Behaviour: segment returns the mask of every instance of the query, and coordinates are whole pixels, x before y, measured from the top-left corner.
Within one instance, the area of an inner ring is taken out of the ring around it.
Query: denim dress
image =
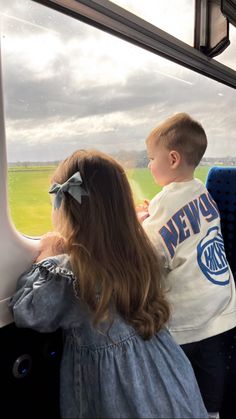
[[[40,332],[52,332],[59,328],[63,328],[64,336],[64,346],[61,367],[60,400],[62,418],[68,419],[89,418],[153,418],[171,419],[196,418],[200,419],[208,418],[191,365],[181,349],[174,341],[167,329],[163,329],[149,340],[143,340],[134,329],[117,315],[111,327],[104,325],[97,330],[93,326],[91,320],[91,313],[86,304],[82,302],[76,294],[75,287],[75,278],[71,270],[68,257],[64,254],[35,264],[19,278],[16,292],[12,298],[10,308],[13,313],[15,322],[18,327],[32,328]]]

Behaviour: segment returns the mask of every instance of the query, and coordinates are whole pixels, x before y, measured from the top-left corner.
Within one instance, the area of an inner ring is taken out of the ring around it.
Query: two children
[[[172,315],[169,322],[169,329],[176,341],[180,344],[192,363],[207,411],[215,418],[220,408],[223,395],[224,377],[225,370],[224,359],[221,353],[221,345],[222,333],[236,326],[236,302],[234,281],[225,255],[223,239],[221,233],[219,212],[216,204],[201,181],[194,178],[194,171],[201,159],[207,146],[207,139],[204,130],[200,124],[185,113],[179,113],[169,118],[151,132],[146,141],[150,170],[156,182],[163,187],[162,191],[153,198],[148,207],[139,208],[138,215],[147,234],[163,259],[167,272],[167,276],[165,280],[168,300],[171,306]]]
[[[43,332],[51,332],[60,327],[64,330],[64,348],[61,366],[61,417],[66,418],[202,418],[208,418],[190,363],[165,327],[169,317],[169,306],[163,293],[163,269],[155,251],[137,219],[129,183],[122,167],[106,155],[92,151],[78,151],[60,164],[54,175],[50,192],[54,197],[53,223],[57,232],[42,237],[40,253],[35,264],[20,277],[17,288],[10,305],[16,324],[20,327],[27,327]]]

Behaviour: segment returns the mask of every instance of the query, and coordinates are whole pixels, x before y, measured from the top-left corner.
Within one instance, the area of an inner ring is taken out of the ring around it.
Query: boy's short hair
[[[167,119],[151,131],[146,141],[148,144],[151,140],[155,144],[163,144],[168,150],[175,150],[181,153],[184,157],[187,164],[196,167],[203,156],[207,146],[207,139],[206,134],[201,124],[185,113],[177,113]]]

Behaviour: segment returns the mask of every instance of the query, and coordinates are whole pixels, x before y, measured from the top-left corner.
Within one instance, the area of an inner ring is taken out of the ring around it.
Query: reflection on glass
[[[209,144],[199,175],[203,180],[210,165],[217,163],[222,164],[235,164],[235,112],[236,98],[234,90],[190,71],[105,33],[29,0],[12,0],[7,2],[0,0],[3,27],[2,34],[3,76],[9,170],[9,190],[11,213],[16,226],[20,231],[26,234],[38,235],[50,229],[50,203],[47,192],[52,170],[56,163],[78,148],[96,148],[116,157],[126,168],[134,192],[135,202],[139,202],[146,198],[150,199],[158,190],[147,168],[147,159],[145,149],[145,139],[152,128],[173,113],[183,111],[187,112],[202,123],[208,136]]]

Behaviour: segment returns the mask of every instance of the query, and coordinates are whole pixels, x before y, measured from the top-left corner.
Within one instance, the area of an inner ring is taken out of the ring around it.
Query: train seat
[[[225,249],[229,263],[235,279],[236,281],[236,167],[214,167],[210,169],[206,182],[206,186],[218,206],[221,216],[221,224],[222,234],[224,238],[225,245]]]
[[[224,240],[226,256],[234,276],[234,280],[236,281],[236,167],[225,167],[217,166],[210,169],[206,182],[206,187],[217,204],[221,217],[221,227]],[[236,374],[236,327],[224,334],[223,350],[225,354],[227,366],[226,367],[227,372],[225,390],[225,394],[223,402],[222,410],[220,415],[221,419],[228,419],[236,416],[236,388],[235,384]]]

